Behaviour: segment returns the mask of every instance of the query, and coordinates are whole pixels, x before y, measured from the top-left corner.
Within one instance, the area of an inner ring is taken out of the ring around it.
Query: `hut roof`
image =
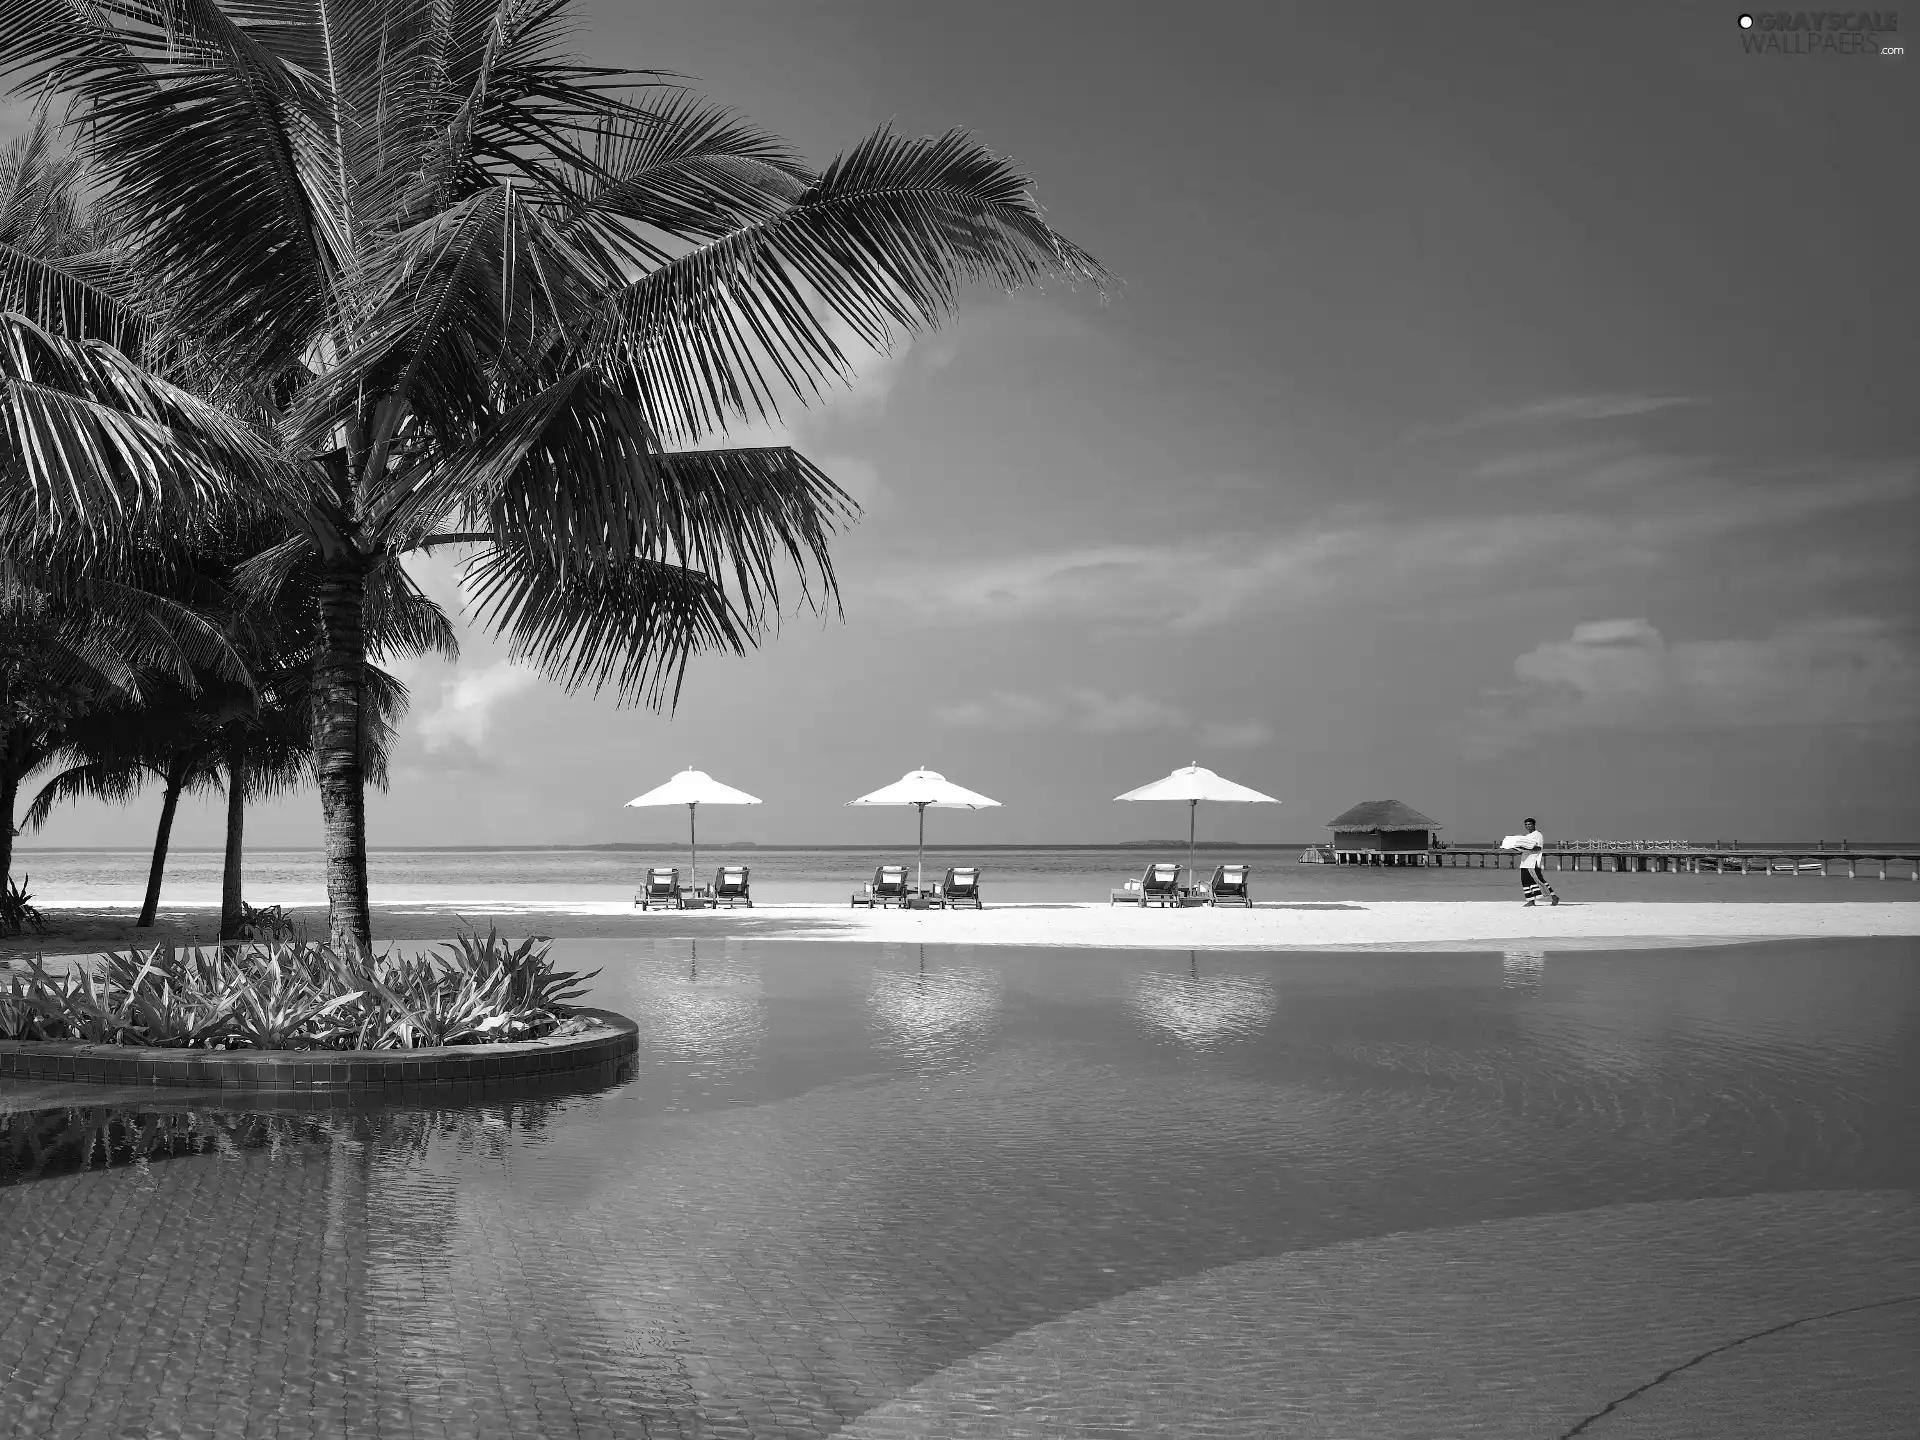
[[[1439,830],[1438,823],[1396,800],[1362,802],[1328,823],[1328,828],[1338,830],[1381,831],[1404,830]]]

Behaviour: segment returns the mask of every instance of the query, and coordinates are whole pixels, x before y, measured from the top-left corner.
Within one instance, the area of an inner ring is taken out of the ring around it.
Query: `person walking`
[[[1548,896],[1551,905],[1557,906],[1560,902],[1557,894],[1546,880],[1543,867],[1545,840],[1532,816],[1524,821],[1525,833],[1519,839],[1518,848],[1522,851],[1519,868],[1523,892],[1524,907],[1533,907],[1543,895]]]

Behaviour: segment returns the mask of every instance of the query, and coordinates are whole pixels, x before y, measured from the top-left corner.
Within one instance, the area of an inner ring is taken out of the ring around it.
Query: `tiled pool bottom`
[[[593,1000],[641,1020],[644,1046],[634,1080],[605,1093],[462,1109],[268,1117],[198,1112],[181,1096],[124,1099],[123,1114],[192,1133],[144,1162],[116,1120],[122,1164],[79,1170],[48,1129],[99,1124],[101,1113],[13,1116],[0,1161],[23,1179],[0,1192],[0,1434],[43,1436],[1531,1435],[1657,1435],[1915,1434],[1920,1280],[1920,961],[1910,942],[1844,942],[1609,954],[1263,956],[861,948],[684,941],[645,952],[611,942],[568,943],[570,961],[605,967]]]

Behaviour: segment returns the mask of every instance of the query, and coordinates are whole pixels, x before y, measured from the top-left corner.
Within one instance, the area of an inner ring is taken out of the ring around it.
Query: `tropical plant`
[[[279,905],[256,907],[241,901],[239,919],[233,935],[228,935],[223,924],[222,941],[233,939],[259,941],[271,943],[299,943],[302,939],[301,928],[296,918],[288,914]]]
[[[31,896],[26,887],[31,878],[24,875],[18,883],[9,875],[4,877],[4,888],[0,890],[0,935],[15,935],[28,928],[37,933],[43,933],[46,927],[45,921],[39,910],[31,902]]]
[[[746,650],[779,618],[790,571],[803,601],[827,607],[838,594],[827,541],[857,511],[825,474],[789,448],[699,449],[853,374],[843,333],[877,349],[944,318],[973,280],[1013,287],[1050,275],[1098,279],[1098,265],[1047,226],[1017,170],[959,133],[913,140],[882,130],[817,172],[777,138],[702,102],[660,75],[571,64],[561,52],[567,0],[373,0],[347,7],[302,0],[120,0],[112,5],[15,5],[0,20],[0,70],[65,98],[127,241],[137,292],[58,265],[20,266],[0,357],[0,413],[21,480],[11,508],[20,523],[110,549],[120,536],[244,497],[274,509],[296,537],[261,556],[248,573],[263,591],[304,558],[321,565],[316,766],[325,826],[332,941],[369,945],[363,757],[369,576],[403,553],[462,545],[481,621],[567,689],[612,687],[623,702],[671,704],[694,653]],[[210,382],[199,397],[113,346],[130,313],[181,337]]]
[[[549,957],[551,941],[531,938],[515,947],[490,929],[486,937],[464,936],[436,951],[412,956],[296,943],[177,947],[169,943],[107,954],[92,966],[50,973],[38,957],[0,993],[0,1038],[199,1048],[370,1050],[492,1043],[539,1038],[567,1023],[591,975],[557,970]]]

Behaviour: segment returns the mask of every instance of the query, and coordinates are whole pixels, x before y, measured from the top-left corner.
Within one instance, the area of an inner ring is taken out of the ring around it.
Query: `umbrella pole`
[[[689,814],[690,858],[690,884],[697,889],[697,839],[696,822],[697,802],[688,803]]]
[[[1198,799],[1191,799],[1190,804],[1189,863],[1188,867],[1190,887],[1196,883],[1194,865],[1195,823],[1197,815]]]
[[[917,890],[924,895],[924,818],[926,806],[924,802],[917,805],[919,820],[919,833],[917,863]]]

